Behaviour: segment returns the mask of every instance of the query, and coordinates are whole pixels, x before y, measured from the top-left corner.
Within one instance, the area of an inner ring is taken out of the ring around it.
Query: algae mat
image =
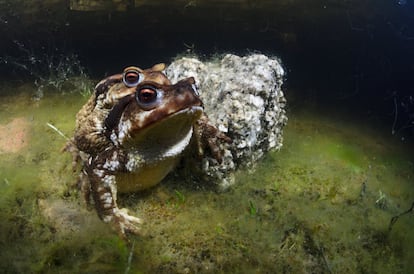
[[[59,152],[66,141],[46,124],[51,123],[70,136],[73,130],[75,114],[86,99],[77,93],[47,94],[40,100],[32,100],[34,91],[27,87],[12,95],[3,95],[0,104],[0,129],[12,128],[16,138],[24,138],[24,146],[17,146],[8,151],[3,148],[0,161],[0,271],[7,273],[212,273],[407,273],[414,265],[414,236],[412,232],[414,221],[412,214],[403,215],[388,232],[390,218],[408,209],[414,200],[412,147],[393,138],[386,132],[370,128],[351,118],[329,117],[315,111],[290,111],[288,125],[285,129],[285,143],[281,151],[270,153],[258,164],[254,172],[240,171],[237,175],[238,185],[226,192],[218,194],[209,187],[186,182],[177,176],[170,176],[162,183],[150,191],[122,196],[121,202],[145,220],[142,237],[133,236],[129,244],[124,243],[104,224],[98,220],[94,211],[86,210],[76,190],[76,175],[72,170],[70,156]]]

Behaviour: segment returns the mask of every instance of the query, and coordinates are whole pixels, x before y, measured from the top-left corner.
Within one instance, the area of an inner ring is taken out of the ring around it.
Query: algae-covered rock
[[[231,173],[239,167],[251,168],[268,150],[281,148],[283,141],[282,131],[287,121],[285,110],[286,99],[281,88],[283,83],[284,71],[279,60],[260,54],[254,54],[243,57],[227,54],[220,60],[207,62],[203,62],[195,58],[188,58],[184,57],[176,60],[165,70],[172,83],[189,76],[195,77],[205,107],[205,111],[212,123],[220,130],[229,136],[232,140],[232,144],[223,144],[224,155],[222,163],[218,163],[215,159],[207,156],[203,158],[202,171],[207,179],[214,179],[211,181],[218,181],[221,188],[225,188],[234,183]]]

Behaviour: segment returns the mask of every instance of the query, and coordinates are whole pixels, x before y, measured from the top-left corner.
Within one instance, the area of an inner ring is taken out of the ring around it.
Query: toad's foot
[[[69,140],[68,140],[64,147],[60,150],[63,152],[67,152],[71,153],[72,157],[72,169],[75,173],[77,165],[81,162],[81,160],[80,151],[79,151],[74,142],[73,138]]]
[[[143,222],[141,219],[128,214],[126,208],[122,209],[114,208],[114,213],[112,221],[114,228],[118,233],[121,238],[126,239],[128,238],[126,237],[127,233],[130,233],[138,235],[141,235],[140,226]]]

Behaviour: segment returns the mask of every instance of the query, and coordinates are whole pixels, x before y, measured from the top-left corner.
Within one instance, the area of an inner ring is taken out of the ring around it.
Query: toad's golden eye
[[[159,104],[161,98],[161,92],[156,89],[155,87],[146,85],[138,89],[136,93],[136,99],[139,106],[146,110],[149,110],[155,107]]]
[[[133,69],[129,70],[128,70],[123,73],[123,83],[128,87],[133,87],[137,86],[140,82],[141,81],[141,77],[138,71]]]

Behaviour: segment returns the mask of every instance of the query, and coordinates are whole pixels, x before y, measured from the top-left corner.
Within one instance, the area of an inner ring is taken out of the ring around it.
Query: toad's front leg
[[[204,154],[204,148],[207,147],[210,151],[211,155],[221,164],[223,157],[223,151],[221,147],[221,143],[230,143],[232,142],[231,138],[226,135],[226,134],[222,132],[212,124],[210,122],[207,116],[204,113],[201,118],[197,121],[196,126],[196,135],[198,139],[199,150],[199,154],[202,155]]]
[[[108,160],[101,164],[98,156],[94,159],[91,159],[88,165],[85,169],[90,182],[90,192],[92,196],[96,210],[100,219],[107,223],[110,223],[122,238],[126,238],[126,233],[130,233],[139,234],[140,231],[139,226],[142,222],[139,218],[129,215],[126,209],[119,209],[117,205],[117,196],[116,173],[120,167],[112,162],[112,165],[108,165]]]

